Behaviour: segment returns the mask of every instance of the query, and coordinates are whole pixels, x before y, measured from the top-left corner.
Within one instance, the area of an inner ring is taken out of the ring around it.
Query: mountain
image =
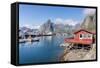
[[[60,24],[55,24],[54,27],[54,31],[57,32],[64,32],[64,24],[58,23]]]
[[[75,30],[73,31],[77,31],[77,30],[81,29],[81,23],[77,23],[78,24],[75,24],[73,29]]]
[[[96,14],[92,14],[94,15],[87,15],[84,19],[80,27],[80,28],[85,29],[89,31],[95,31],[96,29]]]
[[[39,30],[41,31],[39,32],[46,34],[50,32],[62,33],[67,32],[68,33],[72,32],[73,28],[73,26],[68,24],[58,23],[54,24],[56,23],[51,22],[50,18],[49,20],[48,20],[43,24],[41,25]]]
[[[46,34],[50,32],[54,32],[54,24],[52,23],[50,19],[48,20],[46,21],[48,22],[46,22],[40,26],[40,32],[42,33],[46,33]]]
[[[66,32],[67,33],[71,33],[73,29],[73,26],[68,24],[55,24],[55,32],[58,32],[62,33]]]
[[[27,27],[23,26],[24,27],[20,27],[20,31],[27,32],[27,31],[31,31],[31,29]]]
[[[74,28],[74,26],[72,25],[66,24],[65,27],[65,31],[68,32],[72,32]]]

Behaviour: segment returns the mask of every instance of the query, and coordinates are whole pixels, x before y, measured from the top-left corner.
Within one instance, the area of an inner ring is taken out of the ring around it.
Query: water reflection
[[[23,43],[19,44],[19,55],[20,53],[19,58],[20,61],[19,62],[20,64],[27,63],[32,63],[47,62],[53,62],[57,61],[55,62],[59,61],[59,57],[63,52],[64,49],[61,47],[60,46],[61,43],[63,42],[64,38],[63,36],[42,36],[44,37],[40,37],[40,41],[39,42],[35,42],[29,43],[31,42]]]

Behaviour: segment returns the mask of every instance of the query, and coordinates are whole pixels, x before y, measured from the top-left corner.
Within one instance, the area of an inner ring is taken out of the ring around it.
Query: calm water
[[[44,37],[40,37],[40,41],[38,42],[28,43],[30,42],[24,43],[19,44],[19,63],[22,64],[29,63],[33,63],[48,62],[55,62],[59,61],[59,58],[63,53],[64,48],[59,46],[61,45],[59,44],[63,43],[64,37],[62,36],[42,36]]]

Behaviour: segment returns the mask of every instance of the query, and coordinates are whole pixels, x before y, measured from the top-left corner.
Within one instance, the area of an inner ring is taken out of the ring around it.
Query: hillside
[[[84,19],[80,27],[80,28],[85,29],[89,31],[95,32],[96,28],[96,18],[95,14],[93,15],[87,15]]]

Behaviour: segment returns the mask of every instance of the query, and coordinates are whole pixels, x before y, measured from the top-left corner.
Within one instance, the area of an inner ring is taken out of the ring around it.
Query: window
[[[80,34],[80,39],[87,39],[87,36],[89,35],[85,34]]]
[[[92,34],[88,34],[88,38],[91,39],[92,39]]]
[[[80,34],[80,39],[82,39],[82,34]]]
[[[92,34],[80,34],[80,39],[92,39]]]

